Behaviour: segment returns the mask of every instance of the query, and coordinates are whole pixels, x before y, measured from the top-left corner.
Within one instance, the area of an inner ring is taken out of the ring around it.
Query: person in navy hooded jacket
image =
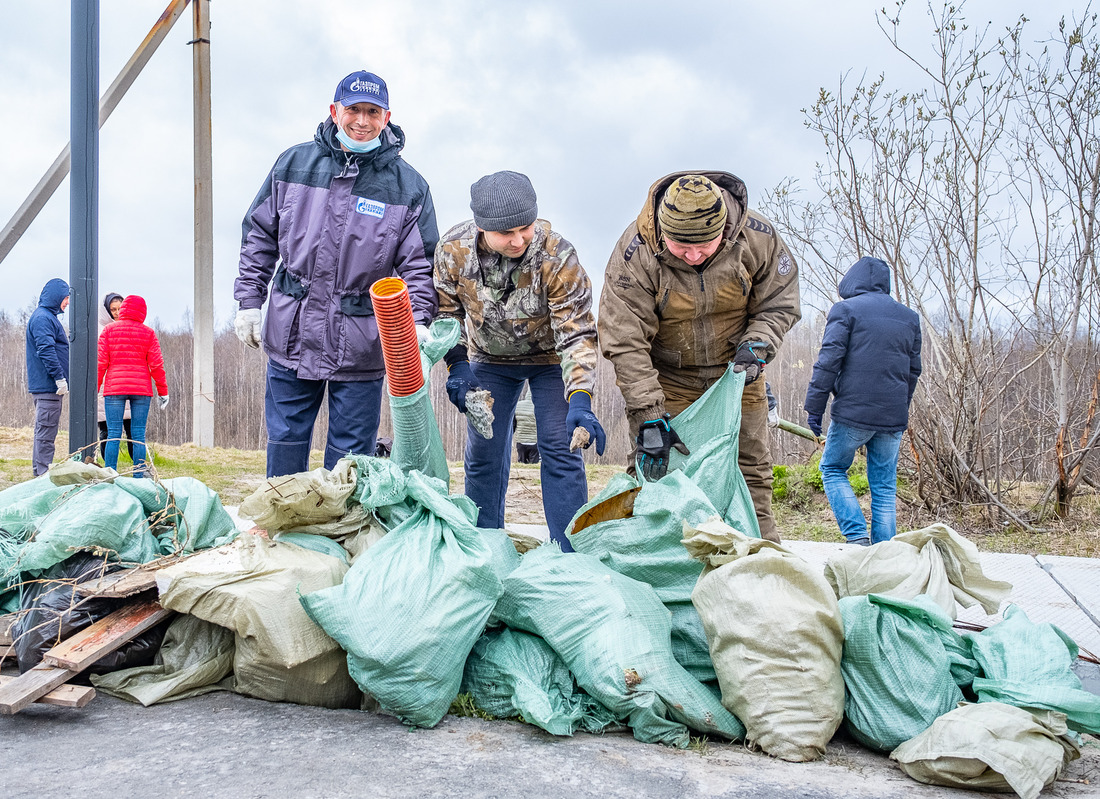
[[[55,452],[55,440],[59,425],[64,395],[68,393],[69,357],[69,343],[66,330],[57,318],[68,306],[70,293],[69,285],[59,277],[47,282],[40,295],[39,304],[28,320],[26,328],[26,361],[28,390],[34,399],[35,409],[35,421],[32,454],[32,468],[35,478],[47,472]]]
[[[890,297],[890,267],[880,259],[864,256],[851,267],[839,284],[840,301],[831,308],[804,405],[811,431],[820,436],[823,415],[832,394],[831,420],[820,464],[824,489],[837,523],[848,542],[865,546],[891,539],[896,531],[896,473],[901,437],[907,427],[909,407],[921,370],[921,332],[918,314]],[[867,522],[846,475],[860,446],[866,447],[871,504],[870,538]]]

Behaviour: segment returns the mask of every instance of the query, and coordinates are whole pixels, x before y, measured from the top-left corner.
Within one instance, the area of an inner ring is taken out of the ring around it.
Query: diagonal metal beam
[[[172,0],[101,99],[99,109],[99,127],[103,125],[177,20],[184,12],[190,0]],[[48,201],[69,172],[70,166],[71,143],[67,143],[64,149],[8,223],[0,233],[0,262],[3,261]]]

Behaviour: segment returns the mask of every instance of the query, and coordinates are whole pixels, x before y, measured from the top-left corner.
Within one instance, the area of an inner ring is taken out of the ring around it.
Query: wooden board
[[[11,613],[0,616],[0,652],[7,646],[12,644],[13,640],[11,632],[11,628],[18,619],[18,613]]]
[[[177,563],[195,554],[167,556],[132,568],[128,568],[85,581],[75,587],[76,592],[83,596],[89,596],[113,598],[122,598],[132,596],[156,587],[156,572],[163,568]]]
[[[631,517],[633,513],[634,502],[641,488],[636,487],[611,497],[586,510],[573,524],[571,534],[575,534],[590,526],[601,522]]]
[[[111,573],[82,583],[75,587],[75,591],[82,596],[88,596],[112,598],[122,598],[137,594],[155,587],[156,581],[156,570],[147,570],[139,567]]]
[[[83,686],[64,684],[37,699],[38,703],[74,708],[85,707],[95,696],[95,689],[90,686]],[[18,678],[17,677],[0,675],[0,687]]]
[[[0,687],[0,714],[14,714],[61,686],[75,676],[78,672],[62,668],[58,668],[44,664],[40,664],[28,671],[3,683]]]
[[[150,598],[123,607],[47,651],[43,658],[43,663],[60,668],[80,672],[105,655],[117,649],[171,615],[173,611],[163,609],[156,599]]]

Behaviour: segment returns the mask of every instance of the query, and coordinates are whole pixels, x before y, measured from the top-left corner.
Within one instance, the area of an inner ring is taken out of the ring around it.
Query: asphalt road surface
[[[922,785],[910,779],[883,755],[869,752],[839,734],[822,760],[804,764],[788,763],[754,753],[737,744],[709,743],[708,751],[676,750],[635,741],[628,732],[556,738],[525,724],[448,716],[432,730],[411,730],[390,716],[266,702],[220,692],[191,699],[144,708],[101,694],[81,710],[35,705],[13,716],[0,716],[0,795],[7,797],[80,796],[84,799],[170,797],[282,798],[499,797],[554,797],[615,799],[751,797],[785,799],[887,799],[976,796],[968,792]],[[1100,796],[1100,746],[1093,740],[1044,795],[1071,799]]]

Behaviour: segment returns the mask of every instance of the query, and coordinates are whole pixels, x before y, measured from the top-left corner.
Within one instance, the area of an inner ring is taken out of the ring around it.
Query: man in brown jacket
[[[599,340],[603,354],[612,362],[625,401],[630,432],[637,432],[641,445],[638,455],[644,476],[655,480],[666,472],[670,448],[680,441],[665,414],[679,415],[725,373],[730,363],[745,376],[739,444],[739,464],[753,500],[762,537],[779,541],[771,506],[772,476],[763,367],[775,356],[785,334],[801,317],[796,263],[771,222],[749,208],[747,190],[742,180],[726,172],[673,173],[653,183],[641,213],[622,235],[607,266],[598,319]]]

